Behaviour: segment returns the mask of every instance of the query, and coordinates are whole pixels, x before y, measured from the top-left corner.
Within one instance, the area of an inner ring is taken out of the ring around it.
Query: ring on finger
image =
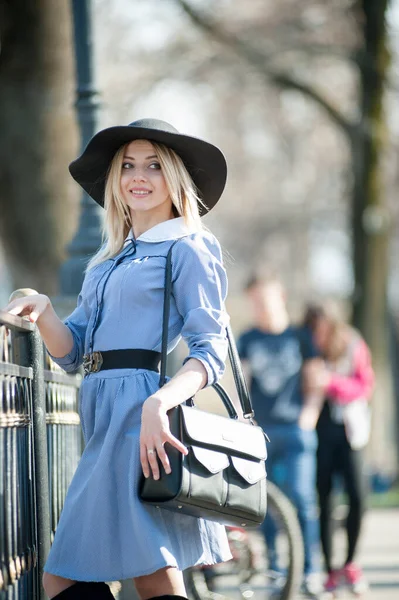
[[[148,449],[147,452],[148,455],[150,455],[154,454],[155,450],[154,452],[154,449]]]

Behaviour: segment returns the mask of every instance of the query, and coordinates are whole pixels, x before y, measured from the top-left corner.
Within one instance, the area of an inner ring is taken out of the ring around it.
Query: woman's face
[[[126,148],[122,164],[121,179],[121,191],[124,199],[130,210],[133,219],[140,213],[152,214],[160,216],[166,220],[173,216],[172,209],[172,203],[164,176],[153,146],[148,140],[135,140],[129,144]]]
[[[272,281],[270,282],[257,284],[248,290],[248,295],[252,308],[254,317],[257,324],[262,324],[268,326],[272,326],[276,319],[280,319],[280,315],[286,310],[286,301],[283,286],[277,281]]]

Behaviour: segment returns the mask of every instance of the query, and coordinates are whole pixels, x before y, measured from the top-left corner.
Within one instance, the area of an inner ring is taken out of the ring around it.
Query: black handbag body
[[[266,437],[262,429],[253,423],[254,413],[231,331],[228,326],[229,356],[237,390],[244,416],[249,422],[239,421],[234,405],[223,387],[216,382],[213,387],[227,409],[228,417],[204,411],[194,406],[193,399],[168,411],[171,433],[189,449],[186,456],[169,444],[165,447],[171,466],[171,474],[166,474],[159,459],[160,479],[141,477],[139,492],[141,500],[161,508],[230,525],[255,526],[263,522],[267,506],[265,461],[267,457]],[[166,266],[160,385],[164,385],[166,378],[167,333],[170,305],[171,283],[171,253],[174,243],[168,253]]]

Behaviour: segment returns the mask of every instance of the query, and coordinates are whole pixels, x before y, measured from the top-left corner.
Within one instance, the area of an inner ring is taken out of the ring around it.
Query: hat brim
[[[161,143],[172,149],[181,157],[197,188],[201,199],[205,203],[206,209],[199,203],[200,215],[205,214],[214,207],[221,196],[225,186],[227,175],[227,167],[225,157],[219,148],[203,140],[182,134],[136,126],[114,126],[98,132],[90,141],[81,156],[69,164],[69,170],[72,176],[93,199],[103,207],[106,178],[110,164],[117,150],[123,145],[139,138]]]

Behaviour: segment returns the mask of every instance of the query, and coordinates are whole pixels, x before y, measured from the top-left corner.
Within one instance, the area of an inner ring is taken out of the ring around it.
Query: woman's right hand
[[[43,314],[50,304],[50,299],[45,294],[35,294],[26,296],[12,300],[7,306],[2,309],[5,312],[23,317],[27,315],[32,323],[36,323],[39,317]]]
[[[183,454],[186,455],[188,451],[184,444],[173,435],[170,430],[167,412],[160,399],[154,395],[147,398],[143,405],[141,421],[140,442],[140,459],[144,475],[147,479],[152,473],[153,479],[158,480],[160,476],[159,466],[157,456],[162,464],[164,469],[168,475],[171,471],[170,462],[164,447],[166,441],[173,446]]]

